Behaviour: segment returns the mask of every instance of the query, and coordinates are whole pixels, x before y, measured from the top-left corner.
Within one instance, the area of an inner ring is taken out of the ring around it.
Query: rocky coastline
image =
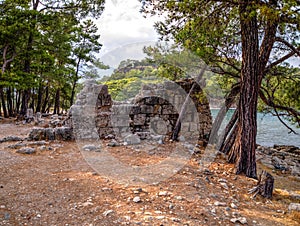
[[[272,147],[267,147],[258,145],[257,148],[256,152],[256,156],[257,162],[259,162],[273,171],[273,173],[278,173],[291,175],[300,178],[300,148],[295,146],[289,145],[275,145]]]

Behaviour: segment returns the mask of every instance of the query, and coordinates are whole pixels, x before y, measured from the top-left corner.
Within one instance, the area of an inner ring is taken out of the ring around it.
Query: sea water
[[[293,129],[297,134],[291,133],[289,129],[282,124],[277,117],[270,114],[257,113],[257,123],[258,127],[257,136],[257,144],[265,146],[271,147],[275,145],[292,145],[300,147],[300,128],[298,128],[294,125],[292,125],[289,121],[285,120],[284,121],[287,125]],[[235,109],[230,109],[227,113],[224,122],[221,127],[221,130],[224,129],[226,124],[230,119]],[[219,110],[217,109],[211,109],[213,119],[215,118]]]

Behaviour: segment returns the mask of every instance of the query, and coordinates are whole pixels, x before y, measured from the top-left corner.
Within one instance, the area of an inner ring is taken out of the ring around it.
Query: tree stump
[[[270,199],[272,198],[273,191],[274,185],[274,178],[272,175],[265,171],[262,171],[262,172],[259,177],[259,179],[257,185],[253,188],[249,190],[249,194],[254,194],[252,198],[256,197],[257,194],[259,194],[264,197]]]

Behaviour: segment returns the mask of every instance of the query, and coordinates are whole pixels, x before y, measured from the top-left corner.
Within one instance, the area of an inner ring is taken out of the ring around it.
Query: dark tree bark
[[[14,116],[13,109],[13,103],[12,96],[11,87],[8,87],[6,94],[7,92],[7,97],[8,113],[11,118],[12,117]]]
[[[0,88],[1,102],[2,103],[3,115],[5,118],[8,118],[9,116],[7,111],[5,99],[4,94],[3,88],[1,86]]]
[[[253,10],[252,7],[253,3],[249,0],[245,0],[239,7],[240,20],[242,44],[242,59],[241,82],[240,95],[238,107],[238,122],[236,138],[232,148],[232,155],[231,159],[236,161],[236,174],[244,174],[248,177],[257,178],[256,169],[255,153],[256,145],[257,123],[257,106],[259,87],[259,78],[258,65],[259,51],[258,28],[257,16],[252,14]]]
[[[22,101],[20,114],[24,116],[25,116],[27,111],[30,97],[30,90],[27,89],[23,91],[22,94]]]
[[[209,143],[213,143],[211,144],[217,143],[217,146],[220,146],[219,143],[223,143],[224,142],[221,136],[221,140],[215,138],[219,137],[217,135],[221,125],[225,117],[228,110],[232,105],[235,101],[236,97],[238,94],[240,89],[239,84],[235,84],[237,85],[234,85],[225,100],[225,104],[222,106],[217,115],[215,120],[214,121],[210,135],[210,139]]]
[[[33,110],[34,113],[35,105],[35,99],[33,95],[32,96],[31,101],[29,107],[30,108]],[[34,93],[35,92],[33,88],[32,93]]]
[[[19,90],[17,91],[16,100],[16,113],[19,114],[20,112],[21,98],[21,91]]]
[[[54,114],[59,114],[60,112],[60,89],[57,89],[55,97],[54,110]]]
[[[45,89],[45,96],[42,107],[42,113],[46,113],[46,109],[49,101],[49,86],[48,83]]]
[[[72,106],[74,102],[75,94],[75,90],[77,85],[77,81],[74,81],[72,85],[72,88],[70,100],[70,106]]]
[[[81,62],[81,58],[80,57],[76,65],[76,70],[74,79],[72,84],[72,88],[70,102],[70,106],[72,106],[74,101],[75,95],[75,91],[79,77],[79,70]]]
[[[228,162],[231,163],[235,163],[236,161],[236,156],[234,152],[234,149],[232,149],[233,144],[234,145],[238,132],[238,127],[239,126],[235,125],[230,134],[228,138],[224,143],[221,148],[221,151],[228,155]]]
[[[31,53],[33,49],[34,35],[34,30],[36,24],[34,20],[30,26],[30,28],[29,37],[28,37],[26,49],[24,61],[24,72],[29,75],[31,71]],[[21,112],[20,113],[21,115],[25,116],[28,108],[30,97],[30,89],[26,87],[23,93],[22,100]],[[33,9],[36,10],[37,8],[37,4],[39,3],[34,3],[33,1]]]
[[[218,145],[219,151],[224,152],[222,153],[228,154],[230,150],[233,145],[236,138],[237,132],[238,111],[238,110],[237,108],[231,118],[224,131],[224,134],[221,135],[221,140],[219,144]]]
[[[43,93],[43,87],[41,82],[40,82],[38,90],[37,103],[36,108],[36,112],[41,112],[42,99]]]

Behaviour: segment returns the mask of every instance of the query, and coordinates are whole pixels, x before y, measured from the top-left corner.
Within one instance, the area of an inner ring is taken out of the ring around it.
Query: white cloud
[[[158,37],[153,27],[155,18],[144,18],[139,11],[141,7],[141,3],[137,0],[108,0],[105,4],[105,8],[103,13],[97,23],[101,37],[100,36],[100,41],[103,45],[100,55],[102,56],[117,48],[121,47],[125,45],[149,41],[156,41]]]
[[[149,41],[147,42],[138,42],[121,46],[112,50],[105,54],[101,57],[101,61],[105,64],[108,65],[113,68],[117,68],[119,64],[122,60],[130,59],[139,60],[147,56],[143,53],[143,47],[146,46],[155,46],[155,42],[153,41]]]

